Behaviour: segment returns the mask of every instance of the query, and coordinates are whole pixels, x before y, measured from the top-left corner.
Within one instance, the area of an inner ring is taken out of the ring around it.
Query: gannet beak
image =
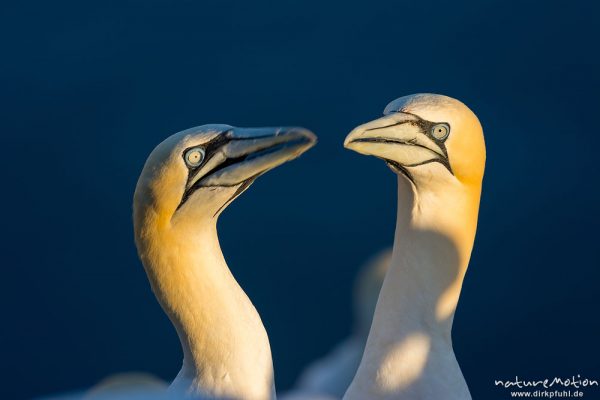
[[[440,162],[450,170],[450,167],[446,150],[443,141],[434,139],[427,122],[412,114],[396,112],[359,126],[350,132],[344,142],[344,147],[365,155],[372,155],[382,159],[396,167],[412,167],[431,162]]]
[[[229,132],[227,139],[220,150],[220,158],[221,162],[205,174],[197,183],[201,186],[233,186],[254,179],[267,171],[276,167],[299,156],[310,148],[315,145],[317,139],[313,133],[303,128],[297,127],[278,127],[276,128],[235,128]]]

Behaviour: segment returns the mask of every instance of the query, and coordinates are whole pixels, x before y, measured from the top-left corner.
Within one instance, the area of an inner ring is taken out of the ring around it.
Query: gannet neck
[[[185,393],[191,396],[206,396],[231,399],[265,400],[274,398],[273,371],[270,347],[267,335],[259,315],[251,302],[232,275],[224,259],[217,236],[216,219],[208,218],[204,221],[194,221],[176,226],[161,219],[156,213],[149,211],[136,216],[136,240],[139,252],[156,296],[177,330],[184,353],[183,367],[171,387],[172,391]]]
[[[480,190],[480,185],[467,186],[455,179],[431,185],[411,181],[399,175],[397,220],[392,260],[379,297],[364,355],[357,373],[345,396],[345,400],[410,398],[431,399],[470,399],[469,392],[453,352],[451,341],[452,321],[470,256],[476,229]]]
[[[298,127],[238,128],[221,124],[211,124],[193,128],[174,134],[162,142],[150,153],[138,180],[133,201],[134,229],[137,248],[155,295],[177,330],[184,353],[183,367],[170,388],[178,396],[185,393],[188,397],[238,400],[268,400],[274,398],[273,369],[268,338],[258,313],[229,270],[220,248],[216,226],[219,214],[261,175],[274,168],[301,155],[316,143],[316,136],[308,130]]]
[[[426,318],[430,332],[434,332],[450,338],[453,317],[473,246],[477,224],[481,184],[467,185],[453,178],[425,186],[410,182],[403,176],[398,176],[398,194],[397,217],[392,264],[398,277],[390,282],[400,281],[419,286],[421,293],[418,298],[411,299],[412,303],[416,300],[421,301],[421,307],[411,307],[411,310]]]

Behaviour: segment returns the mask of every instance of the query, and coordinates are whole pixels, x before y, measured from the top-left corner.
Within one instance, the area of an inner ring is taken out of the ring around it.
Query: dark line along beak
[[[207,144],[206,162],[190,173],[186,189],[180,207],[194,191],[202,187],[229,187],[242,184],[246,187],[256,178],[265,172],[297,157],[315,145],[317,138],[312,132],[300,127],[280,127],[276,128],[235,128],[216,137],[212,142]]]
[[[432,162],[438,162],[442,164],[452,173],[444,143],[437,141],[430,135],[429,128],[435,124],[421,119],[413,114],[399,112],[388,115],[357,127],[347,136],[344,142],[345,147],[362,154],[375,156],[382,159],[395,168],[405,172],[407,167],[413,167]]]

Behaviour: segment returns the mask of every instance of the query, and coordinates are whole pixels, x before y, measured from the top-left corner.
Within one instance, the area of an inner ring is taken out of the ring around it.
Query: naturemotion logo
[[[585,394],[583,389],[598,388],[599,384],[598,380],[582,377],[578,374],[570,377],[557,377],[532,380],[520,378],[516,375],[514,379],[504,380],[494,380],[495,386],[510,390],[508,393],[511,398],[583,398]]]

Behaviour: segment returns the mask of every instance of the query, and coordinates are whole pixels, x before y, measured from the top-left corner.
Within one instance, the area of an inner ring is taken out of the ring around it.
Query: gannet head
[[[216,219],[223,209],[252,184],[255,179],[267,171],[297,157],[316,143],[316,136],[306,129],[295,127],[238,128],[227,125],[202,125],[185,130],[171,136],[157,146],[149,156],[138,181],[134,198],[134,210],[152,210],[155,222],[175,225],[183,221],[203,219]]]
[[[441,181],[459,181],[464,184],[480,184],[483,176],[485,160],[485,147],[482,129],[478,119],[472,111],[460,101],[446,96],[434,94],[417,94],[399,98],[393,101],[385,108],[383,117],[359,126],[347,136],[344,143],[344,147],[366,155],[372,155],[385,160],[392,170],[407,177],[419,188],[425,188],[433,182],[437,184]]]

